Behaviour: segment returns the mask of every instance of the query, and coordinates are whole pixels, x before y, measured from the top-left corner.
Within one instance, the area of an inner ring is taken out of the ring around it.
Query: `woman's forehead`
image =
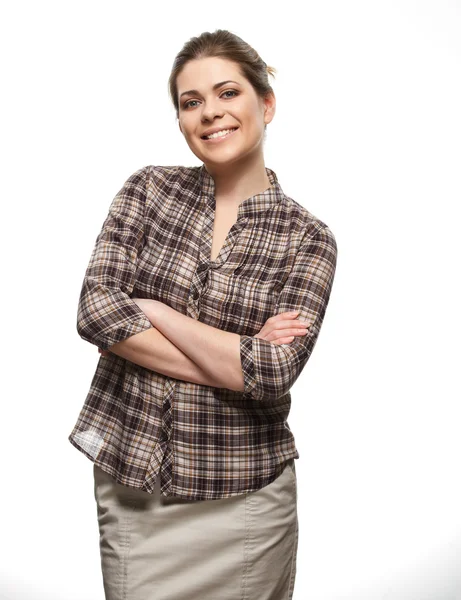
[[[238,84],[245,85],[245,79],[241,73],[239,67],[235,62],[217,57],[206,57],[208,58],[195,59],[188,61],[178,76],[177,81],[178,91],[180,94],[191,87],[195,87],[199,85],[206,87],[212,87],[218,83],[224,81],[232,80]]]

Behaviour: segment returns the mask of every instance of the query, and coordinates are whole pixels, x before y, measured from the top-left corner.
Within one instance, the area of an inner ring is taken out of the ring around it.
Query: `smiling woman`
[[[263,149],[267,126],[275,116],[276,99],[268,78],[271,70],[252,47],[230,31],[220,30],[191,38],[176,56],[168,84],[180,129],[188,146],[201,163],[199,167],[147,165],[130,175],[112,202],[90,259],[79,299],[77,325],[80,336],[103,351],[86,400],[68,440],[94,463],[94,488],[100,535],[101,562],[106,599],[191,600],[250,598],[254,600],[291,600],[294,588],[298,537],[296,459],[300,457],[287,420],[291,403],[290,390],[312,353],[325,315],[334,278],[337,253],[335,236],[325,223],[284,193],[274,171],[265,166]]]
[[[217,199],[222,198],[226,205],[240,202],[242,195],[249,195],[253,190],[242,193],[235,184],[240,180],[242,188],[244,184],[242,176],[236,178],[229,166],[246,173],[246,179],[249,184],[254,177],[255,184],[261,180],[257,185],[269,184],[263,169],[262,143],[267,125],[274,118],[276,102],[272,88],[266,83],[263,97],[247,77],[240,63],[221,56],[202,56],[187,61],[180,69],[172,69],[177,72],[172,92],[178,96],[177,105],[177,112],[180,129],[193,153],[203,161],[215,181]],[[201,84],[197,90],[197,81]]]

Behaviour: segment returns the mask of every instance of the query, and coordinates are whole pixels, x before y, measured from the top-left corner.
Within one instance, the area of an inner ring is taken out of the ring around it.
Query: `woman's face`
[[[264,126],[271,121],[275,113],[275,97],[271,93],[265,100],[258,96],[249,81],[240,73],[238,64],[226,59],[214,57],[191,60],[185,66],[177,78],[179,109],[179,126],[192,152],[206,165],[217,167],[230,164],[243,159],[247,159],[263,151]],[[236,129],[232,133],[212,139],[203,139],[204,135],[210,132],[225,129]]]

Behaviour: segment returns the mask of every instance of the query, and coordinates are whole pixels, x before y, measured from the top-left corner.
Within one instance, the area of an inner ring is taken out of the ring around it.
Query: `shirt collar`
[[[271,208],[280,202],[284,196],[283,191],[279,183],[275,172],[269,168],[265,167],[268,178],[270,182],[270,187],[264,191],[248,198],[239,203],[237,220],[245,218],[255,218]],[[215,208],[215,199],[214,195],[215,187],[215,183],[212,177],[208,172],[204,164],[199,169],[199,185],[203,196],[205,196],[211,207]]]

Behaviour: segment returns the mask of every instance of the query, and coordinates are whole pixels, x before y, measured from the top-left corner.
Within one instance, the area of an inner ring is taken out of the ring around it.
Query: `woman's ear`
[[[264,121],[266,125],[271,122],[275,114],[276,106],[276,100],[274,92],[269,92],[264,99]]]

